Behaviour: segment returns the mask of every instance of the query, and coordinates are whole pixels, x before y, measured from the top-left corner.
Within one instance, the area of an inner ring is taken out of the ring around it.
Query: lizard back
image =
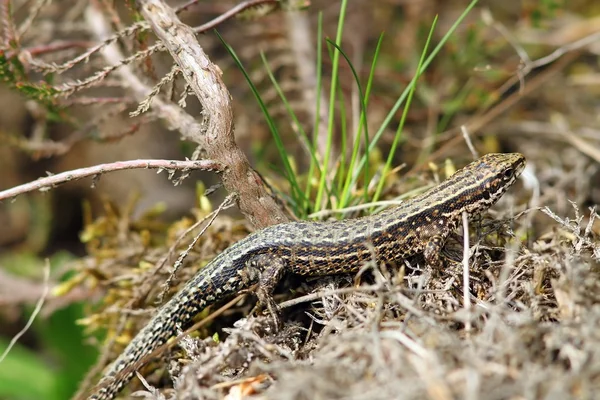
[[[420,252],[427,252],[427,246],[435,242],[439,246],[458,224],[464,211],[471,217],[486,210],[495,203],[514,182],[525,166],[525,159],[520,153],[505,154],[487,154],[458,171],[445,181],[410,200],[375,215],[341,221],[325,222],[300,221],[271,226],[251,234],[226,249],[201,270],[172,298],[167,302],[129,344],[105,374],[107,381],[89,398],[95,400],[110,400],[132,376],[133,372],[121,373],[165,343],[189,322],[195,315],[206,307],[249,287],[258,281],[258,277],[244,273],[250,260],[260,254],[269,254],[284,261],[287,271],[302,275],[324,275],[356,272],[365,261],[394,262]]]

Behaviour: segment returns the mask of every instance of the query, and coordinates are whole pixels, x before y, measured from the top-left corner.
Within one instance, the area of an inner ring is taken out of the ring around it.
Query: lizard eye
[[[514,170],[511,168],[509,168],[504,171],[503,175],[506,180],[510,179],[513,175],[514,174]]]

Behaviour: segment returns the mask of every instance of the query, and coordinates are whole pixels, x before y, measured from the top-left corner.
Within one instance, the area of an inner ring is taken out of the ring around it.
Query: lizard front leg
[[[264,253],[252,257],[247,261],[248,273],[255,277],[258,273],[258,287],[255,293],[258,299],[257,309],[263,307],[267,309],[274,323],[276,330],[280,327],[279,311],[277,305],[273,299],[272,294],[281,277],[285,271],[286,265],[284,260],[279,256],[269,253]]]
[[[461,277],[463,273],[463,263],[455,260],[446,256],[442,255],[442,249],[446,242],[447,237],[437,236],[433,236],[428,242],[423,253],[426,262],[429,267],[441,271],[441,267],[445,266],[444,272],[447,273],[454,278],[457,283],[459,289],[464,290],[469,290],[469,288],[464,288],[460,287]],[[477,277],[471,276],[470,278],[471,282],[480,284],[481,280]]]

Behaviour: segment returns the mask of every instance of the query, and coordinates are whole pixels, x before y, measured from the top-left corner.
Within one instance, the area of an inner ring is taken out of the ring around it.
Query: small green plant
[[[473,0],[432,51],[427,53],[438,18],[433,21],[413,78],[399,97],[372,138],[368,130],[368,109],[374,75],[383,38],[382,33],[375,48],[366,85],[362,83],[358,73],[341,47],[347,2],[342,0],[335,41],[326,40],[332,67],[329,91],[326,146],[321,154],[317,149],[317,138],[321,107],[320,96],[317,96],[313,134],[307,133],[307,129],[303,127],[271,70],[266,55],[262,55],[263,63],[274,87],[279,95],[301,141],[309,152],[310,164],[305,174],[298,175],[294,170],[279,130],[259,92],[234,50],[219,37],[245,77],[263,113],[272,135],[283,165],[283,173],[289,184],[291,194],[289,198],[290,205],[299,218],[308,218],[311,214],[327,209],[340,210],[359,203],[376,203],[382,196],[385,180],[392,168],[396,152],[403,139],[402,132],[418,80],[466,16],[476,4],[478,0]],[[346,102],[339,86],[340,57],[344,58],[351,71],[358,90],[360,105],[360,114],[356,132],[349,132],[346,122],[348,113]],[[389,152],[382,166],[376,164],[373,172],[370,156],[377,147],[381,138],[398,111],[403,106],[402,115]],[[324,90],[322,67],[323,19],[320,14],[318,21],[317,42],[317,65],[316,94]],[[334,138],[338,135],[341,149],[338,160],[331,160]],[[350,142],[352,147],[349,157],[345,150]]]

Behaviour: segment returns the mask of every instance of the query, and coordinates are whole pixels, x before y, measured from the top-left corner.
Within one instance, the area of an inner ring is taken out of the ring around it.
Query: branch
[[[162,170],[177,171],[202,170],[223,172],[224,168],[220,163],[211,160],[191,161],[157,160],[130,160],[97,165],[92,167],[82,168],[53,175],[6,190],[0,192],[0,201],[15,197],[18,195],[37,190],[46,191],[58,185],[88,177],[93,176],[95,181],[102,174],[108,172],[130,169],[151,168]]]
[[[253,226],[259,228],[289,220],[267,191],[261,178],[250,166],[246,157],[235,142],[233,132],[233,116],[229,93],[222,80],[220,69],[211,62],[199,44],[192,29],[180,21],[174,11],[159,0],[138,0],[141,13],[183,72],[184,78],[203,106],[203,114],[205,118],[202,130],[195,131],[192,140],[199,144],[207,158],[221,162],[227,167],[223,174],[223,184],[230,193],[236,193],[239,208]],[[154,109],[157,98],[151,104]]]

